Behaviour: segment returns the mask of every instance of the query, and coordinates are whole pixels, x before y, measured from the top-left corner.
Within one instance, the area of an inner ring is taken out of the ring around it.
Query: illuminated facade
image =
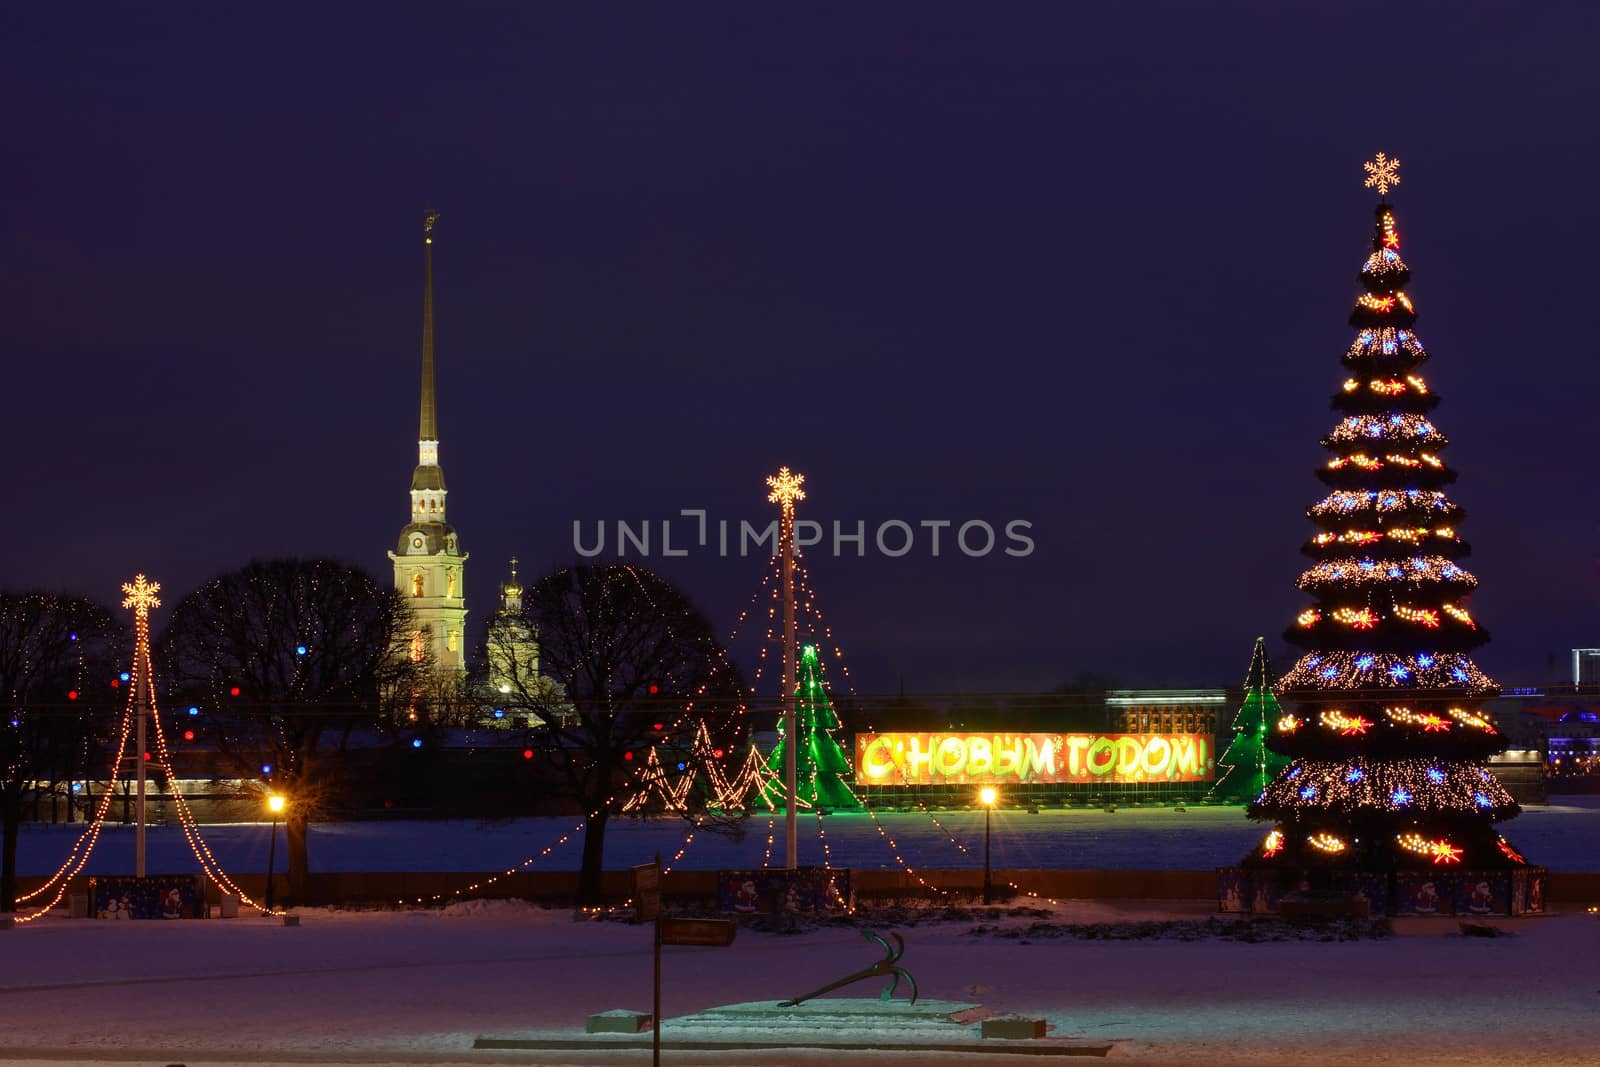
[[[413,655],[429,658],[440,670],[465,671],[465,633],[464,566],[468,556],[460,548],[457,531],[446,522],[446,486],[440,465],[436,406],[432,270],[432,233],[437,214],[429,210],[425,218],[424,244],[425,264],[421,392],[418,455],[410,486],[410,519],[399,535],[396,551],[388,553],[394,568],[395,587],[411,606],[417,626],[412,645]]]

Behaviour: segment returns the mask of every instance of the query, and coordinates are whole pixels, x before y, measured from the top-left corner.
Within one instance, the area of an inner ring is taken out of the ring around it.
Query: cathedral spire
[[[433,228],[440,215],[429,207],[425,212],[424,230],[425,278],[423,313],[422,368],[419,431],[419,440],[425,442],[438,442],[435,385],[435,367],[433,301],[433,282],[431,252]]]
[[[433,303],[432,234],[439,213],[429,208],[424,216],[424,277],[423,331],[418,460],[411,477],[409,521],[400,534],[395,551],[388,554],[394,565],[395,589],[406,598],[417,627],[412,635],[412,654],[439,669],[459,672],[465,669],[464,638],[466,610],[464,599],[464,567],[468,555],[461,550],[456,529],[446,522],[446,485],[439,465]]]

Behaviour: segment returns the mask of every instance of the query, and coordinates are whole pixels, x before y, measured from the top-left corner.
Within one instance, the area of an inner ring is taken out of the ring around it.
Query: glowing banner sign
[[[1200,734],[1064,734],[864,733],[856,737],[856,783],[862,785],[910,785],[1195,782],[1213,779],[1212,737]]]

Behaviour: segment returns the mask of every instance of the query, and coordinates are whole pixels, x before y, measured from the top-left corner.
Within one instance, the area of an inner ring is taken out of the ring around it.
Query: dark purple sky
[[[302,7],[12,5],[4,19],[0,342],[12,488],[0,584],[60,586],[111,600],[120,579],[144,569],[176,594],[253,556],[334,554],[387,575],[415,453],[422,207],[436,207],[442,456],[480,622],[510,554],[533,572],[570,557],[572,520],[668,518],[686,506],[765,522],[762,477],[786,462],[809,476],[804,515],[821,520],[1031,519],[1038,548],[1031,558],[811,559],[816,586],[864,691],[1029,690],[1093,669],[1132,684],[1222,684],[1241,678],[1258,632],[1281,653],[1315,481],[1372,213],[1359,164],[1380,148],[1404,160],[1397,205],[1434,386],[1482,586],[1473,611],[1496,635],[1479,660],[1506,684],[1541,680],[1573,644],[1599,644],[1595,250],[1600,231],[1596,12],[1584,5],[1446,8],[1426,17],[1390,3],[1319,15],[1263,4],[793,7],[571,5]],[[760,582],[762,562],[699,555],[661,567],[727,626]]]

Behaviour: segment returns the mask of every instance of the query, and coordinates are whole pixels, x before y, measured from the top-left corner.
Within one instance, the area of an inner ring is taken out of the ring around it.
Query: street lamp
[[[992,903],[992,885],[990,855],[990,836],[992,811],[997,798],[997,790],[989,785],[980,789],[979,798],[985,809],[985,836],[983,890],[983,902],[986,906]]]
[[[276,830],[278,819],[285,809],[286,801],[284,796],[274,793],[267,796],[267,806],[271,816],[271,828],[269,840],[269,858],[265,899],[265,908],[268,913],[272,912],[274,900],[274,885]]]

